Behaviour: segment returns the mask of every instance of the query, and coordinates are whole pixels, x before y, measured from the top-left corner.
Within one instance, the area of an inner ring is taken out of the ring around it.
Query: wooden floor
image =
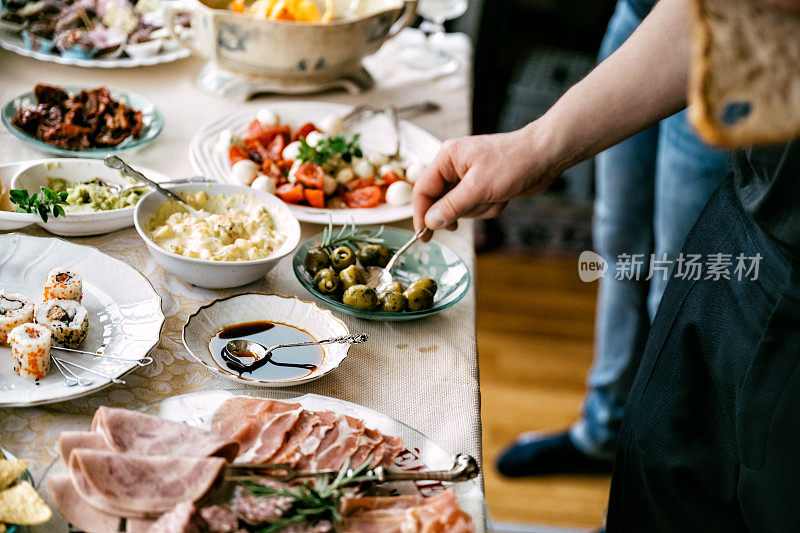
[[[478,256],[477,296],[478,300],[478,341],[480,362],[486,491],[490,509],[495,520],[594,529],[601,525],[607,501],[609,478],[603,477],[557,476],[510,481],[498,475],[492,466],[499,452],[522,431],[563,429],[575,420],[579,412],[585,388],[586,374],[591,362],[594,315],[597,284],[580,282],[577,271],[577,258],[562,258],[493,254]]]

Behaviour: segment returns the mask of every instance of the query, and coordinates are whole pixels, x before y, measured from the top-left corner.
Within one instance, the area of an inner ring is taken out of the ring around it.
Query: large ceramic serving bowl
[[[193,49],[219,67],[233,71],[282,78],[289,78],[320,82],[341,77],[360,68],[362,58],[377,51],[385,40],[392,37],[410,23],[415,14],[417,0],[362,0],[355,17],[338,19],[326,24],[316,24],[266,19],[232,12],[227,8],[230,0],[178,0],[164,5],[166,25],[182,44]],[[191,17],[191,31],[184,30],[174,21],[179,14],[188,12]],[[340,15],[347,12],[351,0],[335,0],[335,13]],[[319,1],[320,9],[324,11],[323,2]]]
[[[202,190],[209,196],[243,194],[254,197],[266,205],[275,225],[277,231],[285,235],[284,243],[265,259],[242,261],[217,261],[186,257],[169,251],[157,245],[149,236],[149,224],[154,220],[159,209],[168,199],[154,191],[147,194],[137,204],[134,215],[134,223],[137,231],[147,246],[151,254],[158,264],[177,277],[191,284],[207,288],[227,288],[241,286],[255,281],[263,277],[278,263],[281,258],[289,254],[296,248],[300,238],[300,227],[297,219],[283,202],[273,195],[245,187],[214,183],[197,183],[193,184],[171,186],[167,187],[180,196]]]
[[[321,309],[315,304],[292,297],[273,294],[246,293],[217,300],[199,308],[188,320],[183,329],[183,342],[190,354],[209,371],[226,378],[246,385],[264,387],[284,387],[297,385],[318,379],[336,369],[346,357],[350,346],[346,344],[333,344],[320,346],[324,356],[318,367],[307,375],[299,378],[283,380],[270,379],[264,368],[240,375],[228,369],[219,354],[212,354],[209,345],[212,338],[225,327],[236,324],[265,321],[289,325],[303,330],[317,340],[349,335],[349,328],[329,311]]]
[[[53,234],[63,236],[84,236],[104,234],[132,226],[135,206],[112,210],[93,212],[67,213],[66,217],[49,217],[47,222],[43,222],[37,214],[17,213],[9,211],[15,206],[8,203],[7,191],[3,192],[0,215],[0,229],[16,229],[33,224],[37,224]],[[40,160],[32,163],[18,171],[11,180],[10,189],[25,189],[31,194],[38,193],[41,187],[47,187],[49,178],[61,178],[70,183],[83,182],[98,178],[113,184],[128,185],[131,181],[115,170],[109,168],[100,160],[71,158]],[[167,181],[167,176],[146,168],[139,168],[143,173],[158,182]]]

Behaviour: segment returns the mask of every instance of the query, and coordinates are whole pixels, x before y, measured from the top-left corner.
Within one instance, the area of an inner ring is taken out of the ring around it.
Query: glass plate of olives
[[[360,227],[349,234],[355,238],[335,240],[337,231],[330,228],[305,242],[299,247],[293,258],[294,273],[301,284],[318,299],[345,313],[368,320],[392,321],[414,320],[434,314],[455,304],[467,293],[471,278],[467,266],[455,252],[433,240],[427,243],[418,242],[402,255],[392,270],[394,282],[382,295],[366,285],[366,269],[370,266],[384,266],[395,252],[413,236],[413,232],[392,228]]]

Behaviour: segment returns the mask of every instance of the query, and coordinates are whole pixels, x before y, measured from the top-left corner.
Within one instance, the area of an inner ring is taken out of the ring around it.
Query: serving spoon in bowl
[[[151,187],[148,184],[139,182],[126,184],[124,185],[110,182],[98,177],[91,180],[87,183],[93,183],[111,190],[114,194],[121,195],[133,190],[141,189]],[[196,176],[195,177],[183,178],[162,182],[162,185],[174,185],[194,183],[205,183],[209,181],[205,176]]]
[[[112,155],[108,155],[104,158],[104,162],[107,167],[117,170],[127,176],[140,182],[144,182],[151,187],[157,192],[179,203],[194,217],[199,218],[203,218],[208,214],[204,211],[195,209],[176,194],[169,190],[163,187],[158,183],[148,178],[138,171],[134,169],[117,156]]]
[[[358,344],[366,342],[368,338],[368,334],[360,334],[343,336],[319,340],[274,345],[268,348],[258,342],[242,339],[232,340],[227,343],[221,353],[222,358],[231,365],[234,370],[240,373],[251,372],[268,363],[278,366],[291,366],[298,367],[303,365],[283,363],[271,360],[272,354],[276,349],[285,348],[331,344]],[[255,359],[252,363],[243,363],[242,358]],[[316,369],[310,367],[315,365],[308,365],[310,370]]]

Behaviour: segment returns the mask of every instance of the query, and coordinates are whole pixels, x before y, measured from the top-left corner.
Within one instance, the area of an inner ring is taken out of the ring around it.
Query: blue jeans
[[[600,282],[595,335],[595,358],[589,377],[582,418],[570,430],[572,440],[583,452],[596,457],[613,459],[625,403],[640,361],[650,327],[666,284],[665,276],[655,275],[650,279],[616,280],[614,275],[620,254],[643,254],[645,260],[644,275],[651,254],[660,259],[665,254],[672,260],[681,249],[684,241],[706,203],[727,174],[727,153],[708,147],[694,134],[683,111],[598,155],[596,159],[596,184],[597,194],[594,211],[593,232],[596,251],[609,263],[608,271]],[[600,50],[600,60],[605,59],[625,41],[642,21],[625,0],[619,0]]]

